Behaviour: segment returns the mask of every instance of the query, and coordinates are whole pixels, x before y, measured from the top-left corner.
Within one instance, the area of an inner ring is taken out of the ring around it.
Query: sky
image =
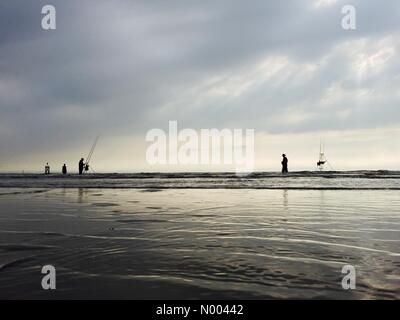
[[[279,171],[282,152],[288,154],[290,170],[315,170],[321,138],[325,143],[326,156],[335,170],[370,169],[400,169],[400,28],[400,2],[396,0],[284,0],[280,1],[264,0],[241,1],[227,0],[142,0],[33,1],[4,0],[0,5],[0,171],[41,171],[47,161],[56,172],[65,162],[71,171],[76,171],[79,159],[86,156],[96,136],[101,135],[92,159],[92,169],[103,172],[170,171],[227,171],[230,167],[203,165],[150,165],[146,160],[146,133],[153,128],[168,129],[168,121],[176,120],[180,128],[255,129],[255,170]],[[48,3],[56,7],[56,30],[42,30],[42,7]],[[342,29],[342,6],[352,4],[356,10],[356,30]]]

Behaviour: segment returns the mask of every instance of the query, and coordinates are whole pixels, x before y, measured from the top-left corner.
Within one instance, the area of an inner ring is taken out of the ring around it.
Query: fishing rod
[[[326,161],[329,166],[333,172],[334,170],[335,172],[335,170],[332,165],[331,165],[329,161]]]
[[[96,146],[99,138],[100,136],[98,135],[95,139],[94,143],[93,143],[88,155],[86,159],[86,161],[84,165],[84,169],[83,173],[87,171],[89,171],[89,163],[91,159]]]
[[[320,149],[319,160],[317,164],[318,169],[321,171],[325,170],[324,169],[324,165],[327,164],[328,164],[332,171],[335,171],[333,167],[330,163],[326,158],[325,153],[325,143],[324,143],[321,138],[320,143]]]

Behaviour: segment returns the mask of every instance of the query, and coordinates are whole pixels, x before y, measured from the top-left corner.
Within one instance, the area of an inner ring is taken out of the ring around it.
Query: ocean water
[[[85,174],[81,176],[74,174],[65,176],[58,174],[47,175],[41,174],[0,174],[0,188],[5,187],[70,188],[146,188],[165,189],[169,188],[217,189],[229,188],[248,189],[347,189],[400,190],[400,171],[363,171],[329,172],[303,171],[301,172],[293,172],[287,175],[275,172],[259,172],[241,176],[234,173],[164,173],[104,174]]]
[[[0,298],[70,299],[110,298],[137,299],[214,299],[218,298],[251,299],[400,299],[400,219],[399,174],[392,172],[353,172],[349,173],[298,173],[285,177],[270,172],[251,177],[237,177],[231,174],[179,174],[93,175],[81,177],[0,175]],[[54,265],[57,272],[57,290],[46,291],[41,288],[41,267],[48,264]],[[356,269],[356,290],[343,290],[341,283],[343,278],[342,267],[350,264]]]

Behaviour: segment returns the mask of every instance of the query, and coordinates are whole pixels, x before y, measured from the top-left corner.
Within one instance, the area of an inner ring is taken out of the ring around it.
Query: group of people
[[[84,158],[81,158],[78,165],[79,173],[81,175],[82,175],[84,171],[88,171],[89,169],[89,164],[88,164],[84,162]],[[45,169],[45,174],[50,174],[50,165],[47,163],[46,162]],[[62,169],[62,174],[65,175],[67,174],[67,168],[66,164],[63,164]]]
[[[78,165],[79,170],[79,174],[82,175],[84,171],[88,171],[89,169],[89,164],[85,163],[83,158],[81,158]],[[288,173],[288,159],[286,155],[284,154],[282,154],[283,159],[282,160],[281,165],[282,163],[282,173],[284,174]],[[50,167],[48,163],[47,163],[45,167],[45,174],[50,174]],[[67,174],[67,167],[65,163],[62,167],[62,174]]]

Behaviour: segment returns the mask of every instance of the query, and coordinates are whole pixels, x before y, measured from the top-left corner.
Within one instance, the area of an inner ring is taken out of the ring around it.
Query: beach
[[[3,175],[0,179],[0,298],[5,299],[317,299],[400,299],[400,198],[398,194],[399,179],[397,173],[372,174],[352,176],[337,174],[330,177],[299,175],[281,178],[276,174],[243,178],[207,175],[176,176],[94,177],[52,177]],[[41,268],[45,265],[54,265],[57,273],[57,290],[43,290]],[[346,265],[353,265],[356,271],[356,290],[344,290],[341,283],[344,276],[341,269]],[[236,179],[236,184],[229,182],[230,188],[224,187],[224,179]]]

